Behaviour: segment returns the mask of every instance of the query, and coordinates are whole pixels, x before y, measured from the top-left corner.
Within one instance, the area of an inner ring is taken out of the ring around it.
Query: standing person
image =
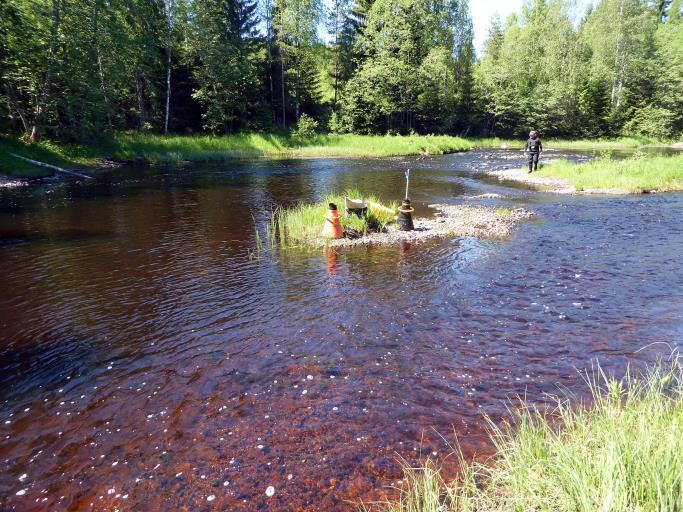
[[[525,146],[525,152],[528,152],[529,159],[528,161],[529,169],[528,173],[532,173],[532,165],[534,170],[538,170],[538,163],[540,154],[543,150],[541,141],[536,131],[531,131],[528,139]]]

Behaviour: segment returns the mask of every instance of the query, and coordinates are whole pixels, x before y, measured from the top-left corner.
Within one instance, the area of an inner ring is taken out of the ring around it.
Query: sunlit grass
[[[583,164],[573,164],[564,160],[555,161],[545,166],[537,173],[541,176],[559,178],[567,181],[579,191],[594,189],[599,189],[621,191],[636,193],[644,191],[664,191],[683,190],[683,154],[674,156],[639,157],[622,160],[613,160],[606,158],[599,158]]]
[[[356,190],[348,190],[341,194],[331,194],[324,198],[321,202],[313,204],[303,204],[290,208],[279,208],[273,212],[269,225],[268,235],[271,244],[279,243],[283,247],[314,245],[319,245],[322,241],[320,237],[329,203],[333,203],[337,205],[340,215],[340,223],[344,231],[354,230],[360,237],[370,232],[379,232],[384,230],[387,224],[394,221],[394,215],[387,212],[376,212],[371,209],[362,217],[351,215],[347,217],[344,213],[344,197],[356,199],[361,198],[381,204],[394,212],[399,205],[396,203],[388,205],[382,203],[373,195],[362,195]]]
[[[548,138],[542,137],[544,149],[555,149],[597,151],[602,151],[612,149],[616,150],[623,149],[632,149],[659,142],[646,138],[623,137],[613,138],[585,139],[564,139]],[[473,147],[480,148],[494,148],[507,147],[511,149],[520,149],[524,147],[526,142],[526,138],[512,139],[507,139],[494,137],[490,138],[469,139]]]
[[[354,157],[359,156],[378,157],[427,154],[434,155],[469,150],[470,144],[460,137],[442,136],[377,136],[355,135],[319,135],[305,139],[286,135],[253,133],[221,136],[200,135],[194,136],[168,136],[137,134],[123,134],[116,137],[114,156],[123,159],[143,159],[149,161],[174,161],[181,160],[198,161],[227,160],[237,158],[260,157],[279,158],[332,157],[337,156]]]
[[[609,378],[597,369],[588,380],[593,396],[592,404],[573,403],[565,397],[557,399],[555,407],[549,411],[540,411],[524,402],[514,414],[513,425],[491,426],[491,435],[498,454],[489,462],[464,464],[460,476],[454,482],[445,482],[431,461],[418,468],[405,468],[405,485],[396,501],[376,504],[368,509],[390,512],[536,511],[541,512],[565,512],[680,511],[683,506],[683,373],[677,362],[665,370],[659,367],[643,375],[629,374],[620,380]]]
[[[645,138],[627,137],[602,138],[598,139],[558,139],[541,137],[544,149],[573,149],[585,151],[602,151],[610,149],[634,149],[651,144],[655,144],[659,142],[654,140]],[[527,138],[521,137],[518,139],[505,139],[498,137],[486,137],[478,139],[468,139],[474,148],[494,148],[507,147],[511,149],[519,149],[523,148]]]
[[[93,164],[93,152],[88,148],[83,146],[60,144],[47,140],[31,144],[27,144],[16,138],[0,137],[0,172],[12,176],[40,177],[52,175],[52,171],[31,164],[11,156],[12,153],[27,158],[69,169],[77,167],[86,167]]]

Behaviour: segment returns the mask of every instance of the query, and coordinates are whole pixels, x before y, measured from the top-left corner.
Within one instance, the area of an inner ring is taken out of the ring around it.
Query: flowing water
[[[89,182],[29,187],[0,192],[0,510],[353,510],[356,502],[390,495],[402,476],[398,456],[412,462],[431,456],[451,474],[458,468],[449,445],[457,438],[467,458],[491,455],[484,414],[500,422],[514,397],[523,394],[536,403],[562,388],[581,396],[586,390],[579,371],[598,361],[607,372],[622,374],[627,365],[642,366],[683,346],[683,193],[648,196],[574,197],[538,193],[487,178],[481,170],[521,165],[519,152],[477,151],[423,159],[261,161],[181,168],[120,169]],[[317,199],[350,186],[394,200],[402,196],[405,167],[412,168],[411,194],[420,215],[429,215],[428,203],[441,202],[523,206],[538,213],[537,219],[520,225],[510,240],[444,240],[422,244],[340,250],[268,250],[256,255],[255,226],[263,227],[273,207]],[[505,199],[484,200],[467,197],[488,192],[503,194]]]

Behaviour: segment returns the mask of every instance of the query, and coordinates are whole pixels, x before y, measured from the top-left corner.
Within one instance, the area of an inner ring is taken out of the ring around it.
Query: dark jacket
[[[535,137],[537,138],[529,138],[526,143],[525,150],[533,153],[537,153],[543,150],[541,141],[539,137]]]

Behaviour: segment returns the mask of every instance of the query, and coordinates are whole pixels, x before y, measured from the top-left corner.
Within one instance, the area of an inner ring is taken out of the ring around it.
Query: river
[[[354,510],[354,503],[388,496],[401,479],[400,456],[412,463],[431,456],[452,476],[458,461],[449,454],[456,437],[466,458],[490,456],[485,414],[498,423],[519,394],[538,404],[561,388],[582,398],[586,390],[580,371],[599,363],[606,372],[621,375],[628,364],[639,368],[683,346],[683,193],[638,196],[565,196],[540,193],[489,178],[480,171],[522,165],[520,152],[491,150],[427,158],[255,161],[181,167],[122,168],[90,180],[0,191],[0,510]],[[316,199],[351,186],[387,199],[400,199],[407,167],[412,169],[411,195],[419,216],[431,214],[427,204],[438,202],[522,206],[535,212],[538,219],[520,224],[510,240],[442,240],[421,244],[339,250],[267,250],[255,254],[255,225],[262,229],[273,207]],[[470,199],[482,193],[503,194],[504,199]],[[585,154],[555,154],[585,160]]]

